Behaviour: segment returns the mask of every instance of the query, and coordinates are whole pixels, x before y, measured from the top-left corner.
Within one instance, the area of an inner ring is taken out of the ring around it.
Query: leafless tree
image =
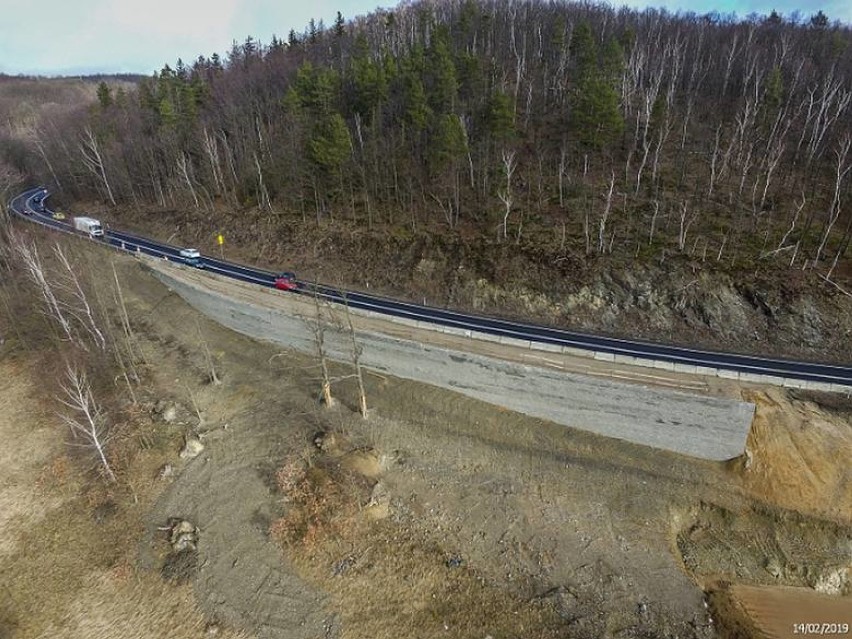
[[[615,182],[615,176],[614,171],[611,174],[611,178],[607,194],[606,195],[605,207],[599,219],[598,230],[598,253],[603,253],[605,249],[605,238],[607,223],[610,215]]]
[[[512,187],[512,179],[517,166],[515,150],[508,150],[504,149],[502,153],[502,158],[504,173],[506,180],[505,187],[498,192],[498,197],[504,206],[503,220],[500,226],[501,233],[497,234],[506,240],[507,234],[508,218],[511,212],[513,202]]]
[[[689,208],[686,201],[681,203],[679,218],[678,249],[683,252],[686,242],[687,235],[690,227],[697,217],[697,211],[693,210],[692,214],[688,216],[687,213]]]
[[[72,329],[71,320],[66,314],[64,306],[60,301],[53,285],[46,274],[43,262],[34,243],[27,242],[19,235],[10,233],[10,240],[12,249],[23,265],[27,274],[36,287],[38,293],[44,301],[46,314],[59,326],[61,334],[68,340],[85,349],[85,345],[77,339]]]
[[[814,263],[819,262],[830,236],[833,227],[841,213],[841,196],[843,183],[852,166],[852,161],[849,161],[849,153],[852,146],[852,136],[848,132],[839,143],[835,153],[836,160],[835,169],[834,191],[823,233],[822,238],[814,259]]]
[[[310,325],[314,336],[314,344],[321,371],[321,395],[323,404],[327,407],[334,406],[334,399],[331,392],[331,380],[329,372],[325,344],[325,333],[326,327],[318,292],[314,289],[315,321]]]
[[[91,303],[88,296],[82,287],[79,269],[75,269],[69,261],[65,252],[59,244],[54,244],[53,250],[64,270],[61,277],[56,277],[58,290],[62,293],[59,297],[59,303],[65,310],[89,336],[96,347],[100,350],[106,350],[106,339],[103,332],[99,326]]]
[[[115,207],[116,203],[110,183],[107,177],[104,161],[96,138],[91,128],[87,126],[84,130],[84,134],[78,146],[85,166],[102,184],[112,205]]]
[[[179,172],[191,194],[196,209],[200,208],[199,200],[191,177],[186,154],[182,152],[178,154],[177,161],[177,167]]]
[[[56,399],[72,413],[59,416],[69,428],[75,439],[82,440],[81,446],[95,451],[105,475],[110,482],[116,482],[116,477],[107,459],[105,448],[108,442],[108,433],[106,416],[99,407],[93,395],[91,385],[85,373],[72,363],[66,362],[64,379],[60,384],[61,394]]]
[[[348,301],[348,297],[344,294],[344,300],[348,330],[351,346],[352,360],[359,391],[359,411],[362,417],[366,419],[368,415],[367,401],[360,360],[363,348],[357,341]]]
[[[196,327],[200,342],[205,356],[205,360],[209,375],[209,381],[216,385],[222,384],[216,370],[215,363],[206,340],[201,330],[200,324],[196,321]]]

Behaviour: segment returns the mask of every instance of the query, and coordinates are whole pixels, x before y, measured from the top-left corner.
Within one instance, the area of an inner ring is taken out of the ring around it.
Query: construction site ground
[[[847,399],[649,371],[483,343],[357,318],[357,327],[523,362],[544,356],[540,364],[755,403],[756,411],[744,456],[728,462],[707,461],[596,435],[518,413],[448,390],[383,374],[365,376],[369,418],[358,415],[357,386],[347,362],[332,363],[334,407],[320,405],[317,358],[240,336],[197,313],[134,260],[110,256],[116,262],[135,329],[151,365],[134,442],[143,442],[116,488],[101,488],[66,455],[59,423],[40,383],[40,363],[17,355],[0,358],[0,436],[8,443],[0,454],[0,637],[99,637],[147,637],[252,636],[261,638],[534,637],[642,637],[791,636],[771,613],[779,600],[787,611],[807,608],[807,621],[851,623],[852,495],[852,409]],[[198,555],[176,584],[161,577],[169,546],[162,531],[170,518],[185,518],[198,526]],[[281,468],[298,468],[313,476],[311,501],[281,492]],[[269,535],[308,502],[320,509],[314,525],[296,535]],[[192,460],[177,457],[184,438],[197,436],[206,448]],[[163,402],[176,404],[178,419],[165,424],[152,409]],[[235,285],[233,296],[252,296],[251,290]],[[173,464],[175,473],[161,480],[161,467]]]

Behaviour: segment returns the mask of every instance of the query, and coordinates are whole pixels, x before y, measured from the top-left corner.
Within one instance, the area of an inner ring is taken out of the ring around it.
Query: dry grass
[[[547,598],[529,600],[485,579],[462,558],[447,552],[436,539],[422,537],[389,519],[377,521],[362,516],[338,537],[314,548],[312,552],[290,556],[306,577],[331,594],[342,619],[343,637],[347,639],[397,639],[404,628],[406,639],[432,639],[438,636],[449,636],[460,639],[482,639],[486,637],[534,637],[544,639],[566,636],[565,622],[557,613],[554,600]]]
[[[207,624],[196,607],[191,587],[187,585],[177,586],[165,583],[154,573],[136,574],[130,569],[91,573],[81,580],[81,594],[71,602],[60,617],[45,628],[45,636],[74,638],[83,637],[94,639],[146,639],[152,637],[202,637]],[[216,636],[236,639],[248,636],[223,629]]]
[[[164,583],[157,573],[143,573],[134,568],[137,541],[142,531],[142,516],[162,486],[154,480],[158,466],[177,450],[175,436],[154,435],[152,425],[141,419],[125,424],[116,443],[120,482],[116,485],[106,485],[65,454],[64,434],[58,420],[44,407],[43,388],[33,384],[39,372],[22,358],[0,362],[0,461],[0,637],[85,637],[90,638],[199,637],[206,625],[188,587]],[[243,636],[222,628],[218,635],[229,639]]]
[[[755,586],[736,584],[726,584],[711,593],[710,600],[719,620],[719,632],[727,639],[750,639],[754,637],[769,639],[779,639],[807,635],[826,634],[821,624],[826,624],[833,629],[828,635],[845,636],[852,625],[852,608],[848,599],[829,596],[804,588]],[[795,629],[793,625],[801,623],[812,624],[817,630]]]
[[[41,475],[45,467],[53,468],[53,472],[61,472],[64,461],[61,438],[57,435],[39,401],[32,394],[25,365],[20,362],[5,360],[0,363],[0,440],[3,444],[0,448],[0,543],[0,560],[13,554],[17,544],[13,533],[15,529],[36,527],[47,514],[62,502],[58,496],[44,493],[41,483],[31,480]]]
[[[322,458],[309,465],[303,459],[291,458],[276,472],[276,481],[284,502],[288,507],[285,515],[272,523],[269,533],[278,541],[286,546],[297,546],[311,553],[317,546],[345,534],[346,529],[350,527],[362,504],[369,495],[371,484],[362,476],[349,471],[332,459]]]
[[[542,639],[564,636],[565,627],[551,598],[529,600],[487,581],[457,555],[446,552],[437,541],[393,520],[373,517],[364,507],[379,476],[378,455],[371,449],[341,449],[339,436],[336,446],[305,461],[308,456],[288,458],[275,476],[288,512],[272,524],[270,533],[279,541],[303,577],[331,595],[341,616],[342,637],[349,639],[397,639],[404,627],[406,639],[431,639],[439,635],[460,638],[532,636]]]

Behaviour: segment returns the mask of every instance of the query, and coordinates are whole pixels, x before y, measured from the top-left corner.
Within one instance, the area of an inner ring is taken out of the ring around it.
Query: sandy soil
[[[778,392],[759,391],[743,398],[757,405],[757,420],[748,443],[750,457],[727,463],[703,461],[591,434],[513,412],[447,390],[387,376],[367,375],[369,419],[358,416],[355,384],[346,365],[334,364],[336,406],[327,410],[318,404],[318,374],[314,360],[239,336],[199,315],[130,260],[116,259],[136,331],[155,366],[150,375],[154,394],[179,405],[179,419],[167,438],[152,424],[149,436],[158,443],[133,466],[139,505],[131,514],[96,523],[90,514],[108,495],[91,504],[79,504],[81,479],[53,463],[60,449],[36,445],[49,441],[47,413],[28,422],[20,409],[37,390],[19,370],[0,376],[0,429],[12,441],[27,441],[36,456],[2,476],[1,494],[34,502],[32,520],[16,516],[0,521],[11,554],[0,555],[0,571],[14,594],[0,599],[0,628],[16,628],[19,636],[202,636],[206,623],[222,622],[225,637],[229,626],[267,638],[530,637],[714,637],[720,625],[712,618],[733,610],[714,595],[730,583],[843,588],[843,571],[852,561],[848,463],[852,434],[848,415]],[[185,571],[186,584],[174,585],[160,578],[168,546],[160,529],[170,517],[189,517],[199,526],[198,557]],[[312,499],[284,498],[280,468],[296,467],[312,478]],[[306,513],[314,523],[285,543],[276,543],[269,529]],[[177,459],[181,436],[195,434],[207,448],[194,460]],[[167,459],[178,471],[166,486],[152,478]],[[333,433],[338,445],[316,447],[317,433]],[[222,383],[210,383],[211,363]]]

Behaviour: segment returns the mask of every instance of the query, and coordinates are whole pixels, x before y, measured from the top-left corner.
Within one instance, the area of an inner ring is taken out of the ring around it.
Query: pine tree
[[[445,27],[436,27],[427,53],[428,63],[426,77],[426,86],[431,107],[434,112],[443,114],[453,112],[458,85],[456,68],[450,53],[448,32]]]
[[[293,28],[291,29],[288,35],[288,49],[292,50],[296,49],[300,43],[298,36]]]
[[[333,69],[321,67],[314,67],[310,62],[306,62],[298,70],[294,84],[291,88],[294,92],[293,96],[301,106],[316,116],[324,116],[330,113],[339,96],[340,77]]]
[[[810,22],[811,26],[816,29],[823,30],[827,27],[829,22],[828,17],[824,14],[822,10],[820,10],[810,18]]]
[[[97,97],[100,105],[102,109],[106,109],[111,106],[113,102],[110,87],[103,81],[99,83],[97,90]]]
[[[495,140],[502,143],[510,139],[515,136],[514,116],[512,108],[512,102],[509,96],[505,93],[501,91],[496,91],[489,100],[486,120],[489,134]]]
[[[383,66],[374,62],[368,57],[366,40],[361,34],[356,42],[352,68],[352,80],[354,91],[353,110],[363,116],[370,116],[377,107],[388,98],[388,85]]]
[[[621,113],[617,88],[624,63],[623,52],[619,44],[613,39],[609,40],[604,50],[601,63],[598,63],[597,48],[589,25],[585,22],[578,25],[572,45],[572,52],[574,56],[576,83],[572,94],[570,123],[576,139],[581,146],[589,150],[599,150],[612,143],[620,137],[624,128],[624,120]]]
[[[431,116],[431,110],[428,105],[426,93],[423,83],[420,77],[410,65],[405,65],[402,71],[402,81],[404,93],[404,121],[416,131],[422,131],[426,126]]]
[[[177,116],[174,105],[168,97],[163,97],[159,103],[158,111],[161,123],[166,126],[169,127],[173,126],[177,120]]]
[[[335,112],[328,115],[316,124],[309,143],[310,159],[321,169],[329,174],[336,174],[351,151],[351,141],[348,129],[343,118],[339,113]]]
[[[221,61],[219,54],[214,52],[211,56],[211,66],[212,70],[216,73],[223,71],[224,68]]]
[[[445,114],[438,119],[430,140],[430,161],[433,171],[440,172],[460,158],[467,152],[466,136],[458,117],[452,114]]]

